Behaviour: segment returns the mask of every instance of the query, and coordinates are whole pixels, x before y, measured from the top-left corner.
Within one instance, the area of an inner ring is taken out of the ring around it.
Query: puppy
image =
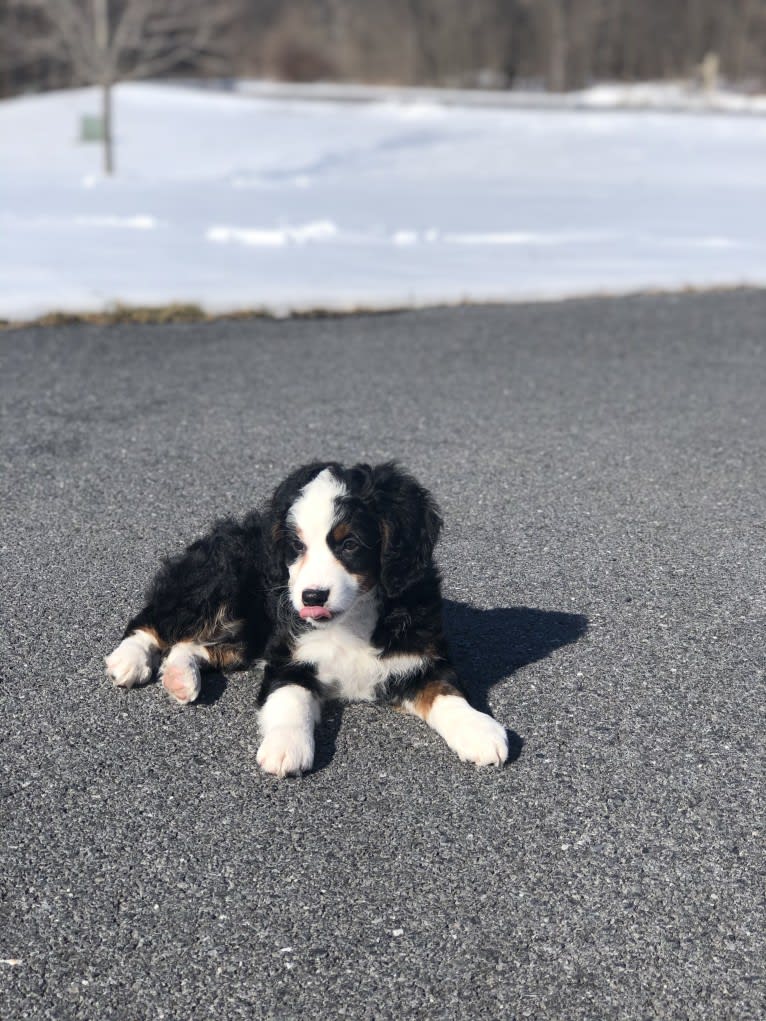
[[[242,668],[260,657],[266,661],[259,699],[262,740],[256,758],[262,770],[280,777],[310,771],[314,758],[314,730],[324,698],[387,702],[425,720],[463,760],[482,766],[503,764],[509,755],[505,727],[470,706],[451,662],[443,629],[440,579],[432,556],[443,522],[431,495],[396,464],[343,466],[333,462],[309,464],[296,470],[277,489],[263,514],[251,513],[240,522],[225,518],[179,556],[166,561],[151,585],[144,609],[128,623],[123,640],[104,662],[114,685],[128,688],[148,681],[158,668],[165,690],[180,704],[194,702],[200,691],[202,669]]]

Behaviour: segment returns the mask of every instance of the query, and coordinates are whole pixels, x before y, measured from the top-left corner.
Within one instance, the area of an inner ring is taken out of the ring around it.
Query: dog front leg
[[[284,677],[274,682],[269,677],[270,668],[268,666],[261,698],[260,725],[262,740],[256,756],[258,765],[266,772],[279,777],[300,774],[311,769],[314,759],[315,744],[314,729],[320,718],[320,700],[309,679]]]
[[[492,717],[473,708],[461,692],[446,679],[431,678],[426,680],[402,702],[403,706],[408,712],[421,718],[440,735],[461,760],[473,763],[478,766],[493,765],[502,765],[508,758],[508,742],[506,729]]]

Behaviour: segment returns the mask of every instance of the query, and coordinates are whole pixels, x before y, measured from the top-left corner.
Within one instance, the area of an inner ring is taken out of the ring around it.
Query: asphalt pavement
[[[741,292],[429,311],[360,317],[170,325],[17,329],[0,334],[1,585],[0,1018],[99,1021],[298,1018],[461,1019],[759,1018],[764,1016],[764,664],[766,452],[766,293]],[[399,458],[437,495],[447,524],[439,550],[455,655],[475,694],[512,732],[514,761],[502,770],[466,767],[418,720],[379,707],[330,705],[322,725],[316,770],[300,780],[277,781],[257,769],[256,671],[211,677],[199,705],[179,709],[156,684],[128,692],[113,690],[102,669],[160,556],[178,550],[218,515],[240,514],[263,499],[292,466],[317,458],[374,461]]]

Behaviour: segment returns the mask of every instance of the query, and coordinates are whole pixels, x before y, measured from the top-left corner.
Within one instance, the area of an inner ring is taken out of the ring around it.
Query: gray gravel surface
[[[0,1017],[45,1019],[476,1018],[756,1018],[764,1014],[764,501],[766,294],[740,293],[451,310],[318,320],[16,330],[2,334],[2,686],[2,917],[0,921]],[[512,730],[517,759],[501,771],[465,767],[421,722],[377,707],[331,705],[322,726],[317,769],[302,780],[276,781],[256,769],[255,672],[211,677],[200,705],[180,710],[154,685],[127,693],[111,688],[101,667],[161,554],[177,550],[220,514],[245,512],[299,462],[320,457],[373,461],[397,456],[436,493],[448,524],[439,549],[456,656],[480,700]]]

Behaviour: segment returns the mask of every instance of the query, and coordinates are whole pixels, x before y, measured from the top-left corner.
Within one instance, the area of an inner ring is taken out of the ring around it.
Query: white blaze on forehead
[[[299,612],[303,605],[303,592],[307,589],[327,590],[328,596],[326,605],[332,613],[342,612],[348,609],[355,597],[359,585],[335,557],[328,544],[328,537],[337,519],[337,501],[347,494],[347,488],[329,469],[325,469],[303,489],[287,516],[296,529],[306,550],[289,567],[289,591],[294,608]]]
[[[289,520],[301,534],[301,538],[310,554],[312,549],[321,548],[333,526],[337,511],[336,501],[347,494],[347,488],[329,469],[325,469],[304,487],[289,513]]]

